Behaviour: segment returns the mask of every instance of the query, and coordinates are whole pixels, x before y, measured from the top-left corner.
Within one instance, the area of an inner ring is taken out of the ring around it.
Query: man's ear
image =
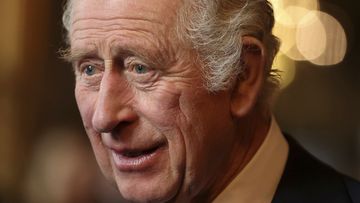
[[[233,89],[231,100],[231,112],[234,117],[242,117],[249,113],[255,105],[263,83],[264,78],[265,54],[265,49],[263,45],[259,40],[254,37],[248,36],[243,36],[242,38],[243,46],[241,58],[241,63],[244,67],[243,71],[237,80],[236,84]]]

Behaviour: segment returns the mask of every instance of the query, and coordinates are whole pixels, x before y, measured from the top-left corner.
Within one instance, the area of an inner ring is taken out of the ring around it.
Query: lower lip
[[[112,155],[113,157],[114,163],[117,169],[122,172],[139,172],[144,171],[150,168],[156,164],[160,157],[163,150],[163,147],[159,147],[154,151],[152,153],[141,155],[137,157],[128,157],[116,152],[117,151],[112,151]]]

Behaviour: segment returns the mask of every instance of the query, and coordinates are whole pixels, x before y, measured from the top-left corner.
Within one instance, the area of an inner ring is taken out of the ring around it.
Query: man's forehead
[[[150,26],[155,23],[160,25],[167,30],[169,28],[173,28],[176,24],[177,12],[181,4],[182,0],[73,0],[71,12],[71,16],[69,20],[69,34],[71,36],[74,29],[82,29],[84,23],[88,25],[91,20],[91,22],[98,21],[96,26],[105,28],[112,25],[122,25],[128,21],[132,21],[126,25],[135,25],[134,29],[139,29],[137,25],[141,28],[143,25]]]
[[[117,11],[118,14],[132,12],[134,13],[132,14],[145,15],[152,13],[164,13],[168,15],[175,14],[182,4],[182,0],[72,0],[73,10],[74,14],[76,14],[80,11],[89,11],[88,15],[99,13],[97,14],[105,13],[109,11]]]

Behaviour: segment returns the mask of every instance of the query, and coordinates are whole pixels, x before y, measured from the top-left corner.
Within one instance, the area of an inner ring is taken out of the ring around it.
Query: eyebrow
[[[96,49],[87,50],[79,49],[71,49],[70,47],[59,51],[61,58],[68,62],[73,63],[84,58],[95,58],[99,57],[98,52]]]
[[[152,51],[148,51],[142,52],[137,49],[124,45],[126,46],[115,46],[111,48],[111,53],[112,57],[117,58],[125,58],[131,56],[136,56],[141,58],[145,60],[150,63],[156,61],[156,57],[150,54],[145,54],[148,53],[153,53]]]
[[[126,44],[115,44],[115,45],[111,47],[111,55],[113,59],[124,59],[128,57],[132,57],[132,56],[141,58],[144,62],[151,66],[157,67],[157,66],[161,65],[165,65],[166,61],[171,57],[167,55],[169,54],[167,53],[162,53],[158,48],[152,49],[146,49],[143,47],[139,47],[139,45],[133,46]]]

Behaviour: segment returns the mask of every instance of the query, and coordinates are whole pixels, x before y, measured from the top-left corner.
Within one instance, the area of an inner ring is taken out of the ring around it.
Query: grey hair
[[[257,101],[267,103],[274,90],[279,86],[278,73],[271,68],[273,60],[279,48],[279,41],[272,33],[272,29],[274,25],[274,18],[272,6],[267,0],[184,0],[184,5],[180,10],[178,17],[177,32],[179,38],[190,44],[191,47],[197,51],[201,64],[202,62],[205,81],[205,87],[211,92],[215,92],[231,88],[244,74],[245,69],[241,57],[243,49],[241,36],[251,36],[255,37],[264,44],[266,51],[266,58],[264,74],[265,79],[262,91]],[[63,18],[64,26],[68,32],[70,28],[72,6],[73,0],[67,0],[64,11]]]
[[[67,35],[68,35],[69,31],[70,31],[71,23],[71,15],[72,17],[71,12],[72,14],[73,1],[71,0],[66,0],[64,7],[64,10],[62,18],[63,25],[67,32]],[[66,35],[67,41],[69,36]]]
[[[240,79],[244,76],[245,68],[241,57],[243,49],[242,36],[251,36],[256,38],[263,43],[266,50],[266,58],[264,74],[264,82],[263,87],[258,99],[258,102],[268,103],[274,91],[279,85],[279,76],[276,70],[272,70],[272,62],[279,48],[280,42],[272,33],[272,29],[275,21],[271,4],[266,0],[193,0],[186,3],[179,16],[178,30],[179,35],[183,37],[185,41],[190,41],[194,49],[198,52],[200,60],[203,64],[204,68],[205,85],[209,91],[214,92],[229,89]]]

